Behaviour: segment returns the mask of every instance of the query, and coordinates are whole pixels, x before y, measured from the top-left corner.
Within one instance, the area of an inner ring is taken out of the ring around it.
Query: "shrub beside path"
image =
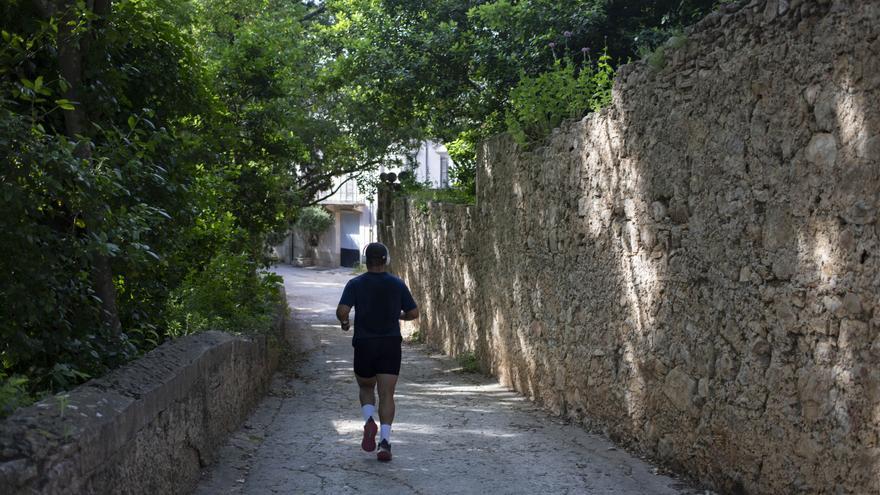
[[[361,420],[356,387],[352,378],[350,333],[342,333],[335,321],[334,310],[343,286],[352,275],[344,270],[321,271],[280,266],[275,269],[284,279],[293,314],[288,334],[295,351],[289,367],[276,375],[270,393],[245,424],[214,457],[214,463],[207,468],[196,494],[350,493],[483,494],[509,493],[600,494],[688,494],[703,493],[660,473],[649,464],[616,447],[610,441],[547,414],[517,394],[508,391],[489,378],[464,372],[448,357],[429,354],[423,346],[404,344],[403,363],[397,397],[397,414],[392,435],[393,462],[378,463],[374,454],[360,451]]]

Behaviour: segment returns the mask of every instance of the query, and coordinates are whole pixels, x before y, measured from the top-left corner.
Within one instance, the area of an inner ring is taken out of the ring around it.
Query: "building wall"
[[[351,211],[356,209],[360,214],[359,237],[361,251],[371,242],[376,242],[378,238],[376,207],[377,198],[376,194],[369,195],[361,193],[356,180],[347,181],[349,177],[336,177],[331,190],[337,189],[335,193],[319,203],[334,215],[334,225],[321,236],[313,262],[319,266],[340,266],[341,226],[341,210]],[[429,181],[433,187],[445,187],[448,183],[448,169],[454,165],[444,145],[431,141],[423,141],[412,157],[416,166],[413,172],[420,182]],[[312,250],[307,247],[305,239],[294,230],[284,240],[280,245],[273,247],[273,253],[276,258],[285,263],[296,263],[298,258],[311,256]],[[387,172],[400,173],[401,167],[383,167],[375,171],[375,176]],[[441,160],[447,160],[445,175],[441,168]]]
[[[417,180],[423,183],[428,182],[434,188],[443,188],[448,187],[449,183],[448,178],[448,170],[454,165],[450,158],[445,146],[440,143],[429,141],[423,141],[415,153],[415,158],[417,166],[414,172]],[[447,172],[443,173],[444,167]],[[445,159],[445,166],[442,163]]]
[[[318,245],[315,249],[315,254],[314,263],[319,266],[339,266],[340,260],[340,216],[341,212],[338,210],[330,210],[334,217],[334,222],[332,226],[320,236]]]
[[[426,211],[401,202],[380,215],[386,227],[379,237],[391,247],[394,270],[409,283],[422,310],[419,330],[429,343],[452,354],[475,352],[485,370],[554,412],[595,429],[730,493],[880,493],[880,47],[880,2],[789,2],[755,0],[745,7],[731,6],[699,22],[679,49],[667,48],[662,69],[639,63],[621,68],[610,109],[558,129],[543,148],[525,152],[504,136],[489,141],[480,149],[476,206],[435,205]]]

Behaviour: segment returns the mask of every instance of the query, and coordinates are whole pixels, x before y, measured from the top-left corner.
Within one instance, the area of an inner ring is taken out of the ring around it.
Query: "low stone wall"
[[[162,345],[138,360],[99,379],[93,380],[66,394],[54,396],[18,412],[0,424],[0,493],[7,494],[110,494],[166,494],[191,492],[199,480],[201,468],[208,464],[229,433],[237,429],[267,390],[280,353],[266,336],[246,339],[219,332],[207,332],[182,338]],[[276,327],[279,339],[286,319],[280,314]]]
[[[757,0],[710,15],[650,66],[642,62],[621,68],[610,109],[558,129],[545,147],[525,152],[504,136],[485,143],[479,156],[477,206],[421,205],[399,202],[381,214],[381,238],[391,249],[395,269],[411,287],[423,311],[419,330],[429,343],[452,354],[475,352],[485,370],[552,410],[642,450],[726,493],[880,493],[880,20],[880,2]]]

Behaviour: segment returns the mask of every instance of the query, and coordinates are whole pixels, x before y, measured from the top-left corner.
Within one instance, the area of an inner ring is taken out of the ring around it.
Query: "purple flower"
[[[572,35],[571,31],[565,31],[563,34],[565,38],[570,38]]]
[[[551,42],[547,44],[549,45],[548,46],[552,49],[556,47],[556,43],[555,42]]]
[[[583,47],[582,49],[581,47],[581,52],[585,54],[589,52],[590,50],[590,48],[588,47]]]

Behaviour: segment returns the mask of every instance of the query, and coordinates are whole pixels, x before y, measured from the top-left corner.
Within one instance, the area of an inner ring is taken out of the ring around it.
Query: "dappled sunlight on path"
[[[351,367],[350,334],[344,333],[334,324],[333,311],[345,281],[351,276],[345,272],[310,272],[280,266],[293,310],[294,328],[290,336],[297,350],[296,372],[278,373],[270,395],[219,455],[219,461],[208,470],[196,494],[237,493],[258,494],[281,493],[361,493],[381,491],[387,493],[586,493],[597,494],[694,493],[676,480],[656,473],[649,465],[613,446],[607,439],[546,415],[520,396],[509,391],[490,378],[464,372],[450,359],[428,353],[424,347],[405,343],[402,370],[397,397],[397,416],[392,437],[394,460],[390,463],[377,463],[374,454],[359,450],[362,424]]]

